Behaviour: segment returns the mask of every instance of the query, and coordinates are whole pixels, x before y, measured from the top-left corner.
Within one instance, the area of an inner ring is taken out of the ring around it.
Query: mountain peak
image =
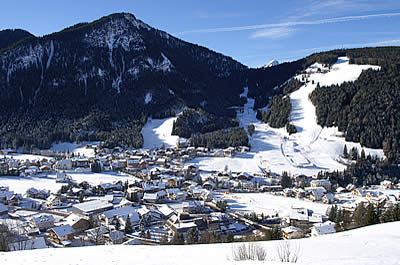
[[[151,27],[145,23],[135,17],[133,14],[129,13],[113,13],[113,14],[103,17],[93,23],[105,21],[114,21],[119,19],[124,20],[129,22],[134,26],[139,29],[140,28],[150,29]]]
[[[263,66],[261,67],[263,68],[267,68],[279,65],[279,62],[276,60],[271,60],[271,61]]]

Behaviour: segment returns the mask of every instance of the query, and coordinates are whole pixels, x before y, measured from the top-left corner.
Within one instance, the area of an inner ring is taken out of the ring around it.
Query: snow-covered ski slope
[[[325,70],[322,65],[317,63],[305,70],[309,73],[308,82],[290,95],[292,110],[290,116],[291,120],[299,132],[290,136],[284,128],[274,129],[256,119],[256,113],[253,109],[254,99],[249,98],[244,107],[244,111],[238,113],[239,125],[245,127],[250,124],[255,124],[255,132],[251,139],[251,152],[237,155],[233,158],[197,158],[191,162],[199,165],[202,170],[223,170],[226,165],[233,171],[259,172],[261,167],[279,174],[283,171],[289,171],[293,174],[302,174],[313,175],[322,170],[343,170],[345,166],[338,155],[343,153],[345,143],[348,149],[356,146],[360,152],[362,147],[358,143],[346,142],[337,128],[323,128],[317,124],[315,111],[315,107],[308,98],[319,82],[321,86],[327,85],[340,84],[346,81],[354,81],[358,78],[362,71],[371,68],[378,70],[377,66],[349,64],[348,58],[340,57],[337,63],[332,66],[331,70],[326,73],[317,71],[318,69]],[[367,154],[383,157],[383,150],[364,148]],[[242,95],[247,96],[247,87]],[[300,75],[294,78],[301,78]]]
[[[172,131],[173,123],[176,119],[176,117],[169,117],[171,118],[159,119],[152,119],[150,118],[142,130],[142,134],[144,139],[144,149],[152,149],[157,147],[161,147],[163,145],[166,147],[175,147],[177,142],[180,137],[171,135]]]
[[[229,264],[290,264],[279,262],[276,249],[284,241],[263,241],[258,243],[267,250],[267,261],[263,262],[257,261],[232,261],[232,249],[235,244],[219,244],[152,246],[128,246],[114,245],[58,249],[54,248],[38,250],[30,250],[15,252],[0,252],[0,262],[7,265],[22,264],[36,265],[53,264],[63,265],[72,264],[117,264],[121,265],[128,264],[155,265],[163,264],[168,265],[191,264],[195,265],[210,264],[224,265]],[[340,264],[359,265],[390,265],[399,264],[400,240],[400,222],[389,223],[370,226],[354,230],[312,238],[287,241],[292,248],[299,248],[299,258],[297,264],[320,265],[336,265]]]

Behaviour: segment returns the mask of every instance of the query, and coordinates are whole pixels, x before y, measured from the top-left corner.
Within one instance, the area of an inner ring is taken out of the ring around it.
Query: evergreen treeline
[[[222,148],[242,146],[249,146],[248,136],[244,128],[240,128],[234,127],[236,128],[231,128],[227,130],[220,130],[204,134],[194,135],[190,138],[190,143],[192,146],[199,147],[218,148]]]
[[[255,110],[266,106],[269,102],[269,98],[276,94],[274,88],[278,87],[284,83],[296,74],[302,67],[306,60],[302,59],[293,62],[285,63],[280,64],[276,66],[265,68],[253,69],[249,69],[247,75],[247,84],[249,89],[248,96],[255,99],[254,108]]]
[[[259,119],[266,123],[269,123],[270,126],[274,128],[280,128],[285,127],[287,123],[288,125],[291,108],[290,98],[287,96],[282,97],[281,95],[275,95],[270,103],[267,111],[259,110],[257,112],[257,119]]]
[[[0,31],[0,51],[26,38],[33,37],[35,36],[25,30],[19,29],[6,29],[8,30],[4,30]]]
[[[319,84],[310,97],[313,103],[316,107],[316,111],[318,122],[321,126],[337,126],[340,131],[344,132],[346,140],[357,142],[364,146],[374,148],[383,148],[386,155],[390,162],[400,162],[400,150],[398,140],[400,137],[400,105],[400,69],[396,66],[400,61],[400,48],[382,48],[380,49],[363,49],[350,51],[348,56],[359,56],[363,55],[365,57],[350,57],[354,63],[382,63],[382,69],[379,71],[371,70],[363,71],[358,80],[328,87],[320,87]]]
[[[236,120],[232,120],[230,117],[218,116],[208,113],[200,109],[195,110],[193,109],[185,109],[178,117],[173,124],[172,135],[177,135],[186,138],[190,138],[193,134],[198,133],[205,133],[215,131],[222,129],[226,129],[230,127],[238,127],[240,123]]]
[[[327,213],[329,220],[335,222],[337,231],[342,231],[380,223],[391,222],[396,221],[400,221],[400,208],[399,204],[392,205],[386,208],[381,207],[381,205],[375,205],[371,203],[366,204],[362,201],[352,213],[344,209],[339,209],[336,205],[331,207],[327,210]]]
[[[52,144],[57,141],[73,142],[90,141],[103,141],[106,147],[118,146],[122,146],[140,148],[143,144],[143,138],[141,134],[141,129],[146,121],[145,115],[139,121],[126,119],[117,123],[113,122],[110,116],[100,111],[94,111],[82,118],[73,120],[64,118],[50,117],[43,118],[27,115],[23,117],[18,116],[2,117],[2,126],[0,126],[0,142],[1,148],[11,148],[15,149],[22,147],[24,151],[31,151],[35,148],[44,149],[50,148]]]
[[[365,156],[365,152],[362,150],[360,154],[355,150],[353,149],[349,151],[348,159],[356,159],[354,163],[350,164],[346,169],[342,171],[326,172],[320,172],[318,175],[319,178],[324,178],[328,179],[333,183],[345,187],[349,184],[353,184],[359,187],[363,186],[374,185],[379,185],[381,181],[386,180],[390,180],[397,184],[400,180],[400,167],[396,164],[392,164],[387,160],[383,160],[373,157],[369,155]]]

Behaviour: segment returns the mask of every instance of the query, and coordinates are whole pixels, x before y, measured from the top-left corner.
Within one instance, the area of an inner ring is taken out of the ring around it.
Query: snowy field
[[[7,158],[11,158],[19,160],[23,160],[23,161],[27,160],[32,161],[36,161],[40,160],[45,159],[49,160],[53,158],[49,157],[40,155],[24,154],[14,153],[12,154],[6,155]]]
[[[162,119],[153,119],[149,118],[148,121],[145,125],[142,130],[142,134],[144,138],[144,143],[143,147],[146,149],[152,149],[156,147],[160,147],[161,145],[165,145],[165,147],[175,147],[179,137],[171,135],[172,132],[173,122],[178,118],[174,117]]]
[[[315,203],[310,201],[287,197],[274,195],[267,193],[235,193],[231,194],[223,195],[223,199],[227,200],[229,208],[236,211],[243,212],[254,212],[258,214],[263,213],[265,216],[268,215],[272,216],[278,213],[280,217],[284,217],[289,216],[290,210],[292,207],[297,208],[304,207],[309,209],[318,214],[326,214],[326,211],[331,205],[320,203]]]
[[[365,65],[351,65],[347,57],[341,57],[328,73],[317,73],[318,68],[324,69],[321,64],[314,64],[307,69],[310,82],[304,85],[290,95],[292,110],[290,116],[299,133],[289,136],[285,129],[274,129],[256,119],[256,112],[252,110],[255,100],[249,98],[244,108],[244,113],[238,113],[239,125],[245,127],[250,124],[255,124],[255,132],[250,140],[251,146],[251,152],[237,155],[233,158],[197,158],[191,162],[198,165],[202,170],[223,170],[227,164],[229,170],[236,171],[259,172],[259,166],[272,172],[280,174],[284,171],[288,171],[294,174],[301,174],[314,175],[321,171],[343,170],[345,165],[339,162],[339,155],[343,153],[345,143],[349,151],[353,147],[357,147],[360,152],[362,147],[358,143],[346,142],[336,128],[323,128],[316,123],[315,107],[309,99],[309,95],[315,88],[318,82],[322,85],[340,84],[346,81],[353,81],[357,79],[363,70],[371,68],[376,69],[380,67]],[[383,150],[364,148],[366,153],[383,157]],[[247,97],[247,87],[242,95]]]
[[[81,156],[90,157],[94,157],[95,155],[94,149],[98,144],[99,146],[100,142],[82,142],[81,144],[73,143],[60,142],[58,143],[54,143],[50,149],[50,150],[54,151],[63,152],[69,152],[77,154],[79,153]],[[90,146],[90,148],[87,147]]]
[[[29,188],[33,187],[37,189],[42,189],[49,190],[52,192],[57,192],[61,187],[65,183],[56,183],[56,173],[52,173],[48,175],[42,175],[42,177],[26,177],[4,176],[0,176],[0,186],[9,186],[10,190],[11,190],[17,193],[24,194]],[[104,183],[108,183],[120,180],[124,182],[132,177],[131,175],[109,172],[111,173],[68,173],[74,181],[78,182],[86,181],[92,185],[96,185]]]
[[[289,264],[278,262],[276,248],[284,241],[266,241],[258,243],[267,250],[267,262],[251,261],[232,261],[232,248],[237,244],[220,244],[198,245],[170,246],[102,246],[59,249],[47,249],[4,253],[0,253],[0,264],[41,264],[57,264],[61,265],[74,264],[117,264],[121,265],[128,264],[154,265],[199,264],[238,264],[242,265],[251,264]],[[360,265],[392,265],[399,264],[400,242],[400,222],[395,222],[365,227],[350,231],[312,238],[288,241],[292,247],[297,246],[301,249],[297,264],[320,265],[335,265],[339,264]]]

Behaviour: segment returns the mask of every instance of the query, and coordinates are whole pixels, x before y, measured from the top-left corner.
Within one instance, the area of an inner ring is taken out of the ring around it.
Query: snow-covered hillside
[[[57,264],[61,265],[68,264],[140,264],[145,265],[166,264],[216,264],[220,265],[229,264],[261,264],[262,262],[255,261],[239,262],[232,260],[232,249],[235,244],[207,244],[209,245],[159,246],[104,246],[58,249],[47,249],[4,253],[0,253],[0,263],[9,265],[14,264]],[[400,222],[395,222],[366,227],[355,230],[312,238],[287,241],[293,246],[298,246],[300,250],[298,264],[314,264],[335,265],[339,264],[364,265],[373,264],[390,265],[399,264],[400,238]],[[277,259],[276,248],[284,241],[266,241],[258,243],[267,250],[268,264],[281,264]]]
[[[8,186],[13,191],[20,194],[24,194],[28,189],[33,187],[37,189],[41,189],[48,190],[55,193],[59,190],[64,183],[56,183],[56,173],[49,174],[44,174],[36,176],[29,176],[25,177],[15,176],[0,176],[0,186]],[[92,185],[98,185],[104,183],[111,183],[116,181],[120,181],[124,182],[128,180],[131,180],[135,177],[122,173],[109,172],[107,173],[88,173],[68,172],[67,170],[67,174],[71,176],[73,181],[75,181],[78,183],[86,181]]]
[[[166,147],[175,147],[179,137],[171,135],[173,123],[176,119],[176,117],[169,117],[171,118],[159,119],[149,119],[145,126],[142,128],[142,133],[144,140],[143,148],[148,149],[152,149],[156,147],[159,147],[163,145]]]
[[[199,165],[202,170],[223,170],[226,164],[232,171],[258,172],[260,167],[265,168],[279,174],[283,171],[289,171],[294,174],[315,174],[322,170],[341,170],[345,168],[339,156],[343,151],[345,143],[348,148],[357,147],[360,152],[362,147],[358,143],[346,142],[336,128],[323,128],[317,124],[315,111],[315,107],[309,99],[309,94],[314,90],[318,83],[325,85],[341,84],[346,81],[353,81],[357,79],[363,70],[371,68],[379,69],[375,66],[349,64],[348,58],[340,57],[337,63],[333,65],[331,70],[326,73],[320,72],[318,68],[324,70],[321,64],[314,64],[307,69],[309,82],[304,85],[290,95],[292,110],[290,116],[291,120],[299,132],[289,136],[284,128],[280,129],[274,129],[256,119],[256,113],[253,109],[254,99],[249,98],[244,108],[244,113],[238,113],[240,125],[246,127],[250,124],[255,124],[255,132],[251,139],[251,152],[237,155],[233,158],[198,158],[191,162]],[[383,151],[379,150],[364,148],[367,154],[383,157]],[[242,95],[247,97],[247,87]],[[294,78],[301,78],[300,75]]]
[[[99,145],[101,143],[97,142],[84,142],[80,144],[75,143],[59,142],[58,143],[54,143],[50,149],[50,150],[60,152],[68,152],[78,154],[78,152],[80,156],[90,157],[94,157],[95,155],[95,150],[94,152],[95,147]]]

